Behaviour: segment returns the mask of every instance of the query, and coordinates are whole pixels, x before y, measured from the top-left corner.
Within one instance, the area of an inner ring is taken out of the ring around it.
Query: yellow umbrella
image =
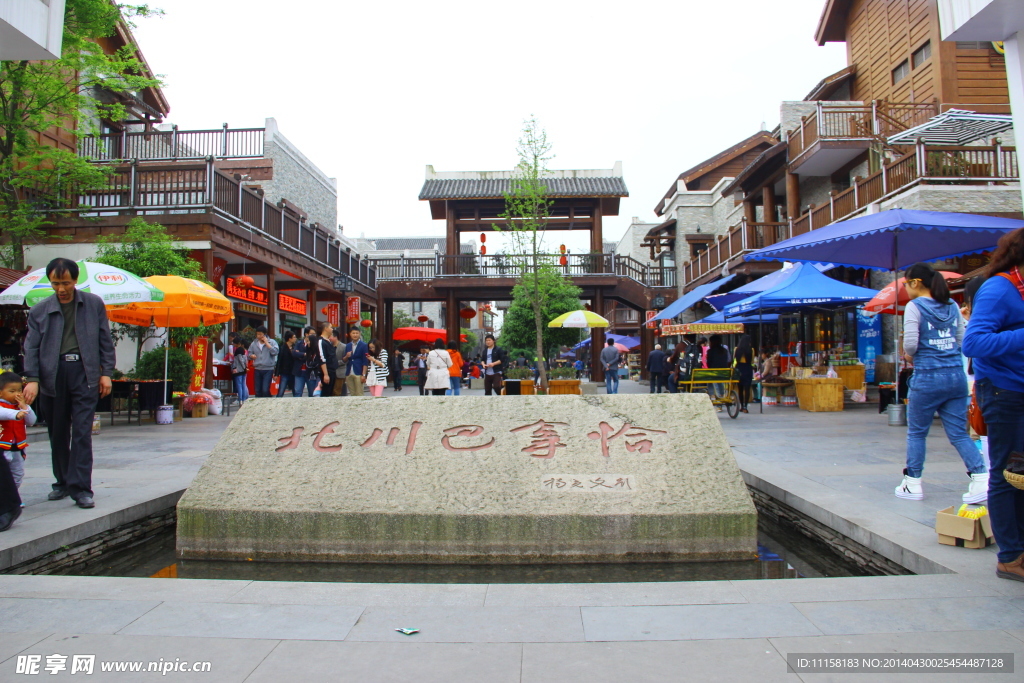
[[[230,302],[227,298],[211,286],[196,280],[177,276],[152,276],[144,279],[165,294],[162,302],[141,302],[107,306],[107,316],[111,321],[145,327],[192,327],[218,324],[232,320],[234,316]],[[169,328],[168,340],[165,346],[165,362],[164,395],[166,400],[167,369],[169,342]]]
[[[589,310],[578,310],[568,312],[557,317],[548,323],[548,327],[584,328],[603,327],[609,326],[609,321],[605,318]]]
[[[230,301],[213,287],[197,280],[175,276],[150,276],[144,280],[164,293],[164,300],[160,302],[140,302],[107,306],[107,317],[114,322],[143,326],[172,327],[192,327],[226,322],[234,318]]]

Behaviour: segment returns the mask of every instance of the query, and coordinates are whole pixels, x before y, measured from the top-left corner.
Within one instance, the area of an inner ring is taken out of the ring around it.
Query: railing
[[[814,112],[801,118],[800,126],[788,132],[788,145],[789,159],[793,161],[817,142],[823,140],[883,140],[889,136],[923,123],[940,112],[936,103],[891,103],[876,100],[869,105],[833,105],[818,101]]]
[[[520,258],[504,254],[482,255],[447,255],[439,253],[431,257],[373,259],[378,280],[429,280],[437,278],[462,277],[489,278],[515,278],[520,271]],[[649,266],[629,257],[612,254],[566,254],[564,266],[559,254],[537,255],[540,261],[554,265],[567,277],[583,277],[597,275],[612,275],[628,278],[650,287],[665,287],[674,288],[676,284],[676,271],[673,267]]]
[[[265,128],[229,129],[225,123],[221,129],[179,131],[176,125],[170,131],[124,132],[80,137],[78,145],[78,155],[94,161],[130,160],[180,160],[214,158],[258,158],[264,155]]]
[[[720,268],[725,263],[755,249],[763,248],[843,219],[882,199],[903,191],[916,184],[971,184],[1001,182],[1020,179],[1016,148],[998,145],[991,147],[955,147],[918,144],[909,152],[887,164],[879,171],[865,178],[856,178],[851,187],[838,193],[832,192],[827,203],[810,206],[807,212],[785,223],[748,223],[745,218],[682,267],[683,282],[687,285]]]
[[[118,167],[109,175],[105,186],[91,189],[68,189],[63,194],[59,211],[76,213],[81,216],[152,214],[165,213],[215,213],[245,228],[259,232],[281,246],[282,250],[292,250],[339,273],[344,274],[371,288],[375,288],[377,274],[372,264],[340,249],[340,241],[330,233],[288,209],[283,203],[277,204],[268,201],[262,192],[243,185],[239,180],[215,169],[213,160],[200,163],[186,161],[170,163],[134,164]]]

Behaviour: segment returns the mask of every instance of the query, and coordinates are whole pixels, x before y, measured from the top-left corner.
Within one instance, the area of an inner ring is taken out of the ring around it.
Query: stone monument
[[[746,560],[756,557],[757,515],[717,417],[705,395],[646,395],[261,399],[250,400],[233,420],[178,505],[177,550],[182,558],[293,561],[458,563],[510,563]]]

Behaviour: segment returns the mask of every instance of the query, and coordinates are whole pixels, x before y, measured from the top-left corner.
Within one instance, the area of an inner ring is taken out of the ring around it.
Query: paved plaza
[[[751,414],[720,418],[747,483],[915,572],[916,576],[614,584],[366,584],[0,575],[0,681],[33,680],[14,671],[18,655],[95,654],[98,661],[210,661],[212,673],[168,672],[167,680],[270,681],[301,677],[307,680],[414,681],[821,681],[936,680],[936,675],[789,674],[784,660],[788,653],[1015,653],[1017,673],[984,675],[981,680],[1020,680],[1024,665],[1024,584],[995,578],[995,549],[974,550],[938,545],[933,527],[936,510],[958,503],[968,481],[961,463],[937,423],[929,439],[924,501],[897,500],[892,493],[902,470],[905,428],[890,427],[871,405],[836,413],[808,413],[795,408],[751,406]],[[105,424],[96,442],[95,509],[82,511],[67,501],[45,502],[50,480],[45,434],[33,437],[25,485],[26,512],[11,530],[0,535],[0,569],[169,506],[191,480],[230,419],[213,417],[168,426]],[[149,680],[155,674],[97,674],[97,680]],[[647,387],[623,381],[621,393],[647,392]],[[940,680],[977,680],[976,676],[947,675]],[[396,633],[398,627],[419,628],[414,636]],[[415,386],[403,392],[386,396],[416,396]]]

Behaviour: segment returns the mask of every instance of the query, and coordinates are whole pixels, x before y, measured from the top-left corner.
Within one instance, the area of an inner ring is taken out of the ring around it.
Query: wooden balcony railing
[[[939,105],[934,103],[919,104],[915,103],[888,103],[884,101],[875,101],[868,105],[834,105],[818,101],[814,112],[801,118],[801,125],[788,133],[789,160],[793,161],[820,140],[879,140],[922,123],[939,113]]]
[[[478,255],[469,254],[457,255],[447,255],[438,253],[433,257],[373,259],[378,280],[429,280],[437,278],[463,277],[470,278],[515,278],[519,271],[518,258],[506,254]],[[676,271],[673,267],[651,266],[631,258],[614,254],[589,254],[566,254],[566,265],[560,265],[560,255],[556,254],[538,256],[542,261],[556,266],[568,277],[581,277],[601,275],[613,275],[632,279],[646,286],[676,288]]]
[[[180,131],[175,125],[170,131],[124,132],[80,137],[78,147],[78,155],[94,161],[147,160],[178,160],[214,158],[258,158],[264,155],[265,128],[229,129],[225,123],[221,129]]]
[[[933,146],[918,144],[912,151],[885,165],[882,169],[866,178],[857,178],[851,187],[838,193],[832,192],[827,203],[810,206],[808,211],[786,223],[748,223],[745,218],[682,267],[682,278],[685,285],[721,268],[723,264],[752,250],[763,248],[843,219],[871,204],[920,184],[973,184],[1019,180],[1017,153],[1015,147],[967,147]]]
[[[211,212],[222,215],[235,223],[261,233],[285,249],[296,251],[340,274],[345,274],[371,288],[376,287],[376,273],[371,263],[341,249],[341,241],[327,231],[297,215],[280,204],[269,202],[263,193],[246,186],[235,178],[215,169],[213,160],[203,162],[185,161],[144,164],[118,165],[109,175],[104,186],[96,188],[66,188],[61,194],[59,207],[50,207],[57,212],[89,216]]]

